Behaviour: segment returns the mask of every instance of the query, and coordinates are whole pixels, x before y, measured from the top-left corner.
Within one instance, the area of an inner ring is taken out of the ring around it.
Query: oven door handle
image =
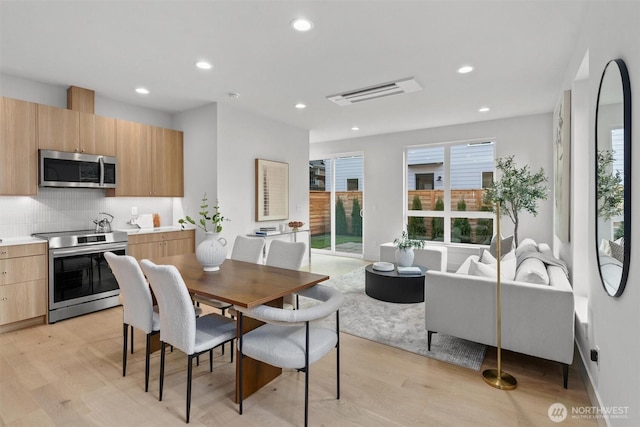
[[[114,250],[118,250],[127,249],[127,243],[114,243],[110,244],[90,245],[86,247],[80,248],[70,248],[56,249],[50,250],[51,257],[55,258],[65,256],[76,255],[80,255],[90,253],[101,253],[110,251]]]

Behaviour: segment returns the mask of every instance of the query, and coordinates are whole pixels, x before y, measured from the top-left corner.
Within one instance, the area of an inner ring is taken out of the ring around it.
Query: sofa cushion
[[[549,276],[546,268],[544,264],[541,260],[534,258],[526,258],[517,269],[514,280],[535,284],[550,285]]]
[[[518,256],[524,251],[534,248],[538,251],[538,245],[533,239],[529,238],[525,238],[519,244],[517,248],[516,249],[516,256]]]
[[[488,251],[484,250],[483,255],[480,261],[477,261],[472,259],[469,264],[468,273],[470,275],[485,277],[496,278],[497,276],[497,260],[490,255]],[[501,278],[504,280],[513,280],[515,275],[516,267],[516,259],[515,254],[511,253],[506,255],[500,262]]]
[[[503,257],[513,249],[513,235],[503,238],[500,235],[500,239],[497,238],[497,235],[494,235],[491,241],[489,251],[495,258],[497,255],[497,249],[498,239],[500,242],[500,249],[501,257]]]

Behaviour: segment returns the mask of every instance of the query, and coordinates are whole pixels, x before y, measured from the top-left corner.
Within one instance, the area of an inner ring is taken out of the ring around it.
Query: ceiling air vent
[[[326,97],[331,101],[341,106],[351,105],[357,103],[388,96],[420,91],[422,88],[418,82],[413,78],[408,78],[400,80],[381,84],[361,89],[351,91]]]

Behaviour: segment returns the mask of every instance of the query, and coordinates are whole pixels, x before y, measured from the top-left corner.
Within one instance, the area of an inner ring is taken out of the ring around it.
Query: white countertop
[[[43,243],[47,243],[47,240],[42,239],[30,236],[18,236],[16,237],[12,237],[0,238],[0,247],[4,246],[28,244]],[[142,234],[157,233],[175,231],[182,231],[181,227],[177,226],[161,226],[163,227],[140,229],[136,228],[113,230],[124,232],[128,234]]]
[[[19,237],[15,237],[1,238],[0,245],[1,246],[19,245],[26,244],[43,243],[47,243],[47,241],[43,239],[37,238],[30,236],[21,236]]]
[[[165,232],[174,231],[182,231],[181,227],[177,226],[162,226],[155,228],[145,228],[139,229],[141,228],[122,229],[114,230],[117,231],[125,232],[128,234],[145,234]]]

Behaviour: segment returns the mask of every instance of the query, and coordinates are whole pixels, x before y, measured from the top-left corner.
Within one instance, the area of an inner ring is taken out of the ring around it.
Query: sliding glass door
[[[311,245],[312,249],[336,254],[354,256],[362,256],[363,250],[362,242],[363,234],[363,190],[364,186],[363,155],[353,155],[310,161],[310,217]]]

